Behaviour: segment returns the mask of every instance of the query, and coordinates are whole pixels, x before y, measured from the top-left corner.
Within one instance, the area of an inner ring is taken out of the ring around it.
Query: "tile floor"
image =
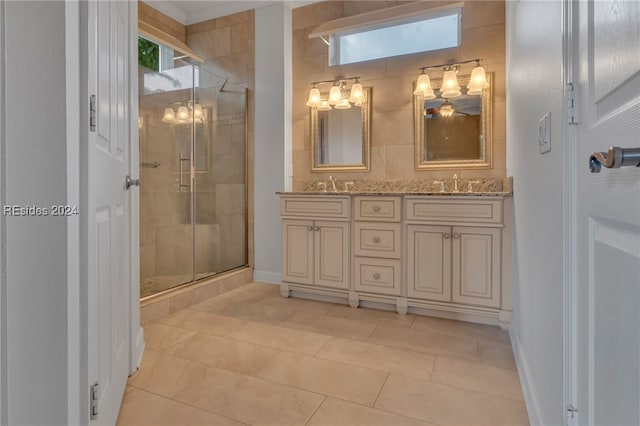
[[[117,425],[311,425],[315,426],[432,425],[526,425],[528,421],[520,385],[507,333],[496,327],[369,309],[353,309],[346,306],[300,299],[281,299],[278,286],[253,283],[205,301],[145,326],[146,349],[140,370],[129,379]]]

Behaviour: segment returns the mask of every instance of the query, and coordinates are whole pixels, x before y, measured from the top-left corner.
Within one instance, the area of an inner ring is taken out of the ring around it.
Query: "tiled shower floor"
[[[210,299],[145,326],[146,349],[140,370],[129,380],[118,421],[120,425],[375,425],[527,425],[528,421],[508,334],[496,327],[411,315],[401,316],[393,312],[380,311],[306,300],[280,298],[278,286],[252,283]]]

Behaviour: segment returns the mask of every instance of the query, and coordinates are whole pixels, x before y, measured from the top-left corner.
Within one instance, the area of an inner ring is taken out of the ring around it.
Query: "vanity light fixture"
[[[489,86],[484,68],[480,64],[481,59],[474,59],[469,61],[453,62],[419,68],[421,73],[416,84],[414,95],[422,95],[424,100],[434,99],[436,96],[429,77],[426,73],[427,70],[436,69],[442,69],[443,73],[442,84],[441,88],[439,89],[441,97],[448,99],[458,97],[462,95],[461,89],[457,80],[457,74],[463,64],[474,63],[476,64],[472,71],[469,83],[467,86],[467,95],[482,95],[482,91]]]
[[[204,110],[198,102],[187,101],[185,102],[175,102],[178,106],[177,113],[172,107],[165,108],[161,121],[170,124],[190,124],[194,122],[199,123],[203,123],[206,119]]]
[[[359,82],[359,77],[348,77],[344,78],[340,77],[334,80],[330,80],[311,82],[312,85],[306,105],[312,108],[316,108],[320,111],[326,111],[331,110],[333,106],[337,109],[348,109],[352,106],[362,106],[365,99],[364,91],[362,86]],[[323,98],[318,86],[332,84],[327,97],[326,92]],[[351,81],[354,82],[348,92],[346,91],[347,83]]]

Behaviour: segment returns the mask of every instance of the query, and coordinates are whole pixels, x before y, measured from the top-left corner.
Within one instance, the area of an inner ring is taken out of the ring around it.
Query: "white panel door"
[[[451,228],[447,226],[413,225],[407,225],[407,293],[409,297],[413,297],[441,301],[451,301]]]
[[[452,232],[452,301],[460,303],[491,307],[500,307],[501,272],[501,232],[500,228],[453,227]]]
[[[350,241],[349,222],[314,221],[315,245],[315,284],[330,287],[345,289],[349,289],[349,279],[350,275],[349,270],[350,259],[349,248]]]
[[[88,85],[90,93],[96,95],[95,131],[90,131],[88,137],[88,174],[87,178],[88,202],[87,222],[88,232],[88,337],[89,385],[99,384],[98,416],[92,419],[92,424],[115,425],[129,370],[130,342],[130,231],[129,220],[130,210],[129,195],[125,187],[125,178],[129,171],[130,118],[129,103],[129,38],[136,29],[129,26],[130,3],[125,1],[91,1],[88,5],[89,29]]]
[[[577,130],[575,234],[576,238],[576,315],[572,330],[576,333],[576,346],[572,349],[576,367],[573,398],[580,425],[639,425],[640,419],[640,167],[604,169],[599,173],[590,173],[587,165],[590,154],[595,151],[605,152],[612,145],[628,148],[640,147],[640,1],[599,0],[594,2],[580,1],[578,5],[578,35],[579,45],[576,49],[579,69],[577,83],[581,93],[579,123]]]
[[[289,282],[307,284],[313,284],[314,248],[314,234],[313,221],[307,220],[284,220],[282,223],[282,281]]]

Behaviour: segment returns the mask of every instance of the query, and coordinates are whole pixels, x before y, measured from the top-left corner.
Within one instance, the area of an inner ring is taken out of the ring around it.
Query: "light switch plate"
[[[538,141],[539,147],[539,153],[544,154],[550,152],[551,148],[551,113],[549,112],[539,120],[539,137]]]

